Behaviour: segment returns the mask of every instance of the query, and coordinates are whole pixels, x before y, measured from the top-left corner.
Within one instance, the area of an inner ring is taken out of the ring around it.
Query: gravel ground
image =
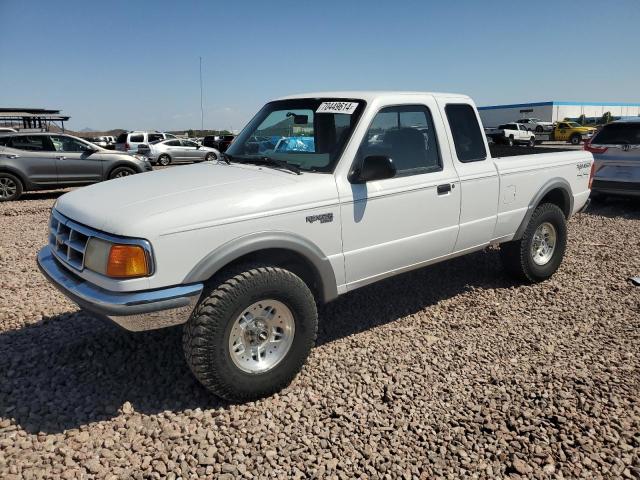
[[[180,328],[132,335],[84,314],[46,283],[33,263],[36,251],[45,242],[47,214],[58,194],[28,194],[23,201],[0,205],[0,478],[73,478],[241,478],[494,478],[516,476],[539,478],[638,478],[640,474],[640,289],[626,280],[640,273],[640,204],[618,200],[598,205],[570,220],[570,242],[564,264],[551,280],[535,286],[516,285],[503,275],[494,249],[401,276],[354,292],[323,308],[318,343],[302,373],[285,392],[257,402],[231,405],[207,394],[187,371],[180,347]]]

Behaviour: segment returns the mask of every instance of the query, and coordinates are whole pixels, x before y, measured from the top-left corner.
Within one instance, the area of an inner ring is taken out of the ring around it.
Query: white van
[[[168,133],[153,131],[154,132],[140,131],[130,131],[119,135],[116,141],[115,149],[117,150],[135,154],[138,150],[138,146],[141,144],[148,144],[154,141],[167,139],[170,138],[177,138],[176,136]]]

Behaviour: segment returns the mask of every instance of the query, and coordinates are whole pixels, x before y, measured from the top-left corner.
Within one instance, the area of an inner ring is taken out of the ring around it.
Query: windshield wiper
[[[262,156],[258,157],[242,157],[242,160],[250,163],[254,163],[275,166],[288,170],[298,175],[302,175],[301,169],[296,165],[292,163],[288,162],[284,160],[276,159],[266,156]]]

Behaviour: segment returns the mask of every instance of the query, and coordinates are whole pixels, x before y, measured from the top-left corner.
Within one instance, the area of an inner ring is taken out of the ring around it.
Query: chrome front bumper
[[[71,300],[85,310],[99,316],[108,318],[127,330],[134,331],[142,331],[156,329],[186,323],[201,296],[203,287],[201,283],[171,287],[155,290],[128,292],[112,292],[96,286],[80,278],[65,268],[55,259],[48,245],[38,252],[37,263],[42,273],[50,282]]]

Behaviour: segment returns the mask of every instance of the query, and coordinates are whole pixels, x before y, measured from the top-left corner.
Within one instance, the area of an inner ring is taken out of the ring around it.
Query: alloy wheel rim
[[[552,258],[556,248],[557,238],[557,233],[555,227],[549,222],[544,222],[538,226],[538,227],[534,233],[531,248],[531,256],[535,264],[541,266],[546,265]]]
[[[254,303],[247,307],[242,312],[234,321],[229,336],[228,345],[231,358],[236,367],[245,372],[252,374],[264,373],[276,367],[284,358],[291,347],[295,333],[295,321],[292,311],[283,303],[273,299],[266,299]]]
[[[0,197],[5,198],[10,198],[16,194],[17,190],[17,186],[15,182],[9,178],[0,178]]]
[[[131,172],[130,172],[126,170],[121,170],[123,171],[118,172],[115,177],[118,178],[119,178],[131,175]]]

